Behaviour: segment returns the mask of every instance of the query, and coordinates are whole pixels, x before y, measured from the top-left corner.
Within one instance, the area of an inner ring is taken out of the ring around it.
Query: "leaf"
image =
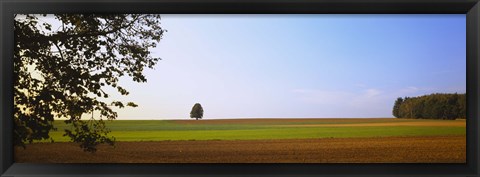
[[[132,102],[129,102],[128,101],[127,106],[134,107],[138,107],[138,105]]]

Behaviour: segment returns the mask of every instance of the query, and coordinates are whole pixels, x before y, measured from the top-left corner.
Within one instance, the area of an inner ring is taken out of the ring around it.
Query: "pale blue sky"
[[[464,93],[466,89],[466,38],[465,15],[456,15],[162,15],[162,27],[168,30],[153,54],[162,58],[156,66],[155,70],[146,70],[147,83],[137,83],[124,79],[120,81],[131,93],[127,96],[114,96],[124,101],[135,101],[140,107],[118,110],[120,119],[153,119],[188,118],[190,110],[195,103],[201,103],[205,110],[204,118],[281,118],[392,117],[391,110],[396,97],[415,96],[439,92],[455,92]]]

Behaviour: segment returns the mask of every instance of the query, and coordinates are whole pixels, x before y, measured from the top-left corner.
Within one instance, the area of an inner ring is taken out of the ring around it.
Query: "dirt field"
[[[289,118],[250,118],[248,119],[202,119],[201,121],[181,120],[173,120],[173,122],[181,124],[252,124],[252,122],[259,124],[272,124],[283,123],[281,124],[295,123],[316,122],[323,123],[327,122],[342,123],[342,122],[349,123],[363,123],[383,121],[389,121],[387,122],[396,121],[404,121],[405,119],[380,118],[293,118],[295,119]]]
[[[363,127],[367,126],[374,127],[383,127],[390,126],[388,127],[405,126],[432,126],[439,127],[437,126],[444,127],[465,127],[466,125],[465,121],[458,121],[454,122],[399,122],[391,123],[393,122],[381,123],[368,123],[348,124],[315,124],[295,125],[279,125],[274,127]]]
[[[28,145],[26,149],[16,147],[15,162],[42,163],[466,163],[466,141],[465,136],[433,136],[431,137],[394,137],[372,138],[334,138],[312,139],[276,140],[256,140],[216,141],[212,140],[204,141],[167,141],[145,142],[117,142],[117,147],[102,146],[96,154],[84,153],[75,143],[39,143]]]

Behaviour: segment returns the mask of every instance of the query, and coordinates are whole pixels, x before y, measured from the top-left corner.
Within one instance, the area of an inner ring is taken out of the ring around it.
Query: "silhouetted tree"
[[[190,116],[191,118],[195,118],[197,121],[200,117],[200,120],[203,116],[204,111],[200,103],[196,103],[192,108],[191,113],[190,111]]]
[[[95,152],[97,144],[106,143],[113,145],[115,139],[106,135],[110,132],[106,127],[102,117],[112,121],[118,115],[110,107],[138,106],[132,102],[124,103],[117,100],[107,104],[104,100],[110,96],[105,92],[106,87],[115,88],[122,96],[130,93],[118,84],[119,78],[123,76],[128,76],[136,82],[146,82],[147,80],[143,74],[144,67],[153,68],[159,59],[151,55],[150,49],[156,46],[161,39],[164,31],[160,26],[160,15],[132,14],[117,14],[113,15],[99,14],[54,14],[49,20],[41,19],[48,15],[15,15],[14,26],[14,122],[14,143],[25,147],[25,143],[30,143],[35,140],[48,140],[50,131],[55,129],[53,122],[55,118],[67,118],[66,123],[72,125],[72,129],[66,130],[64,136],[70,137],[73,142],[77,142],[86,151]],[[100,119],[92,117],[89,121],[81,120],[82,115],[95,112],[99,112]]]

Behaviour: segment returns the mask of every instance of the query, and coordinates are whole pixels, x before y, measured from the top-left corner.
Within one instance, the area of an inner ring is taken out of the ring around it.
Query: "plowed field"
[[[118,142],[115,148],[108,146],[101,146],[96,154],[83,152],[76,144],[63,142],[59,143],[36,143],[28,145],[26,149],[16,147],[15,162],[44,163],[323,163],[459,163],[466,163],[466,140],[464,135],[461,136],[421,136],[393,137],[347,138],[292,139],[264,140],[214,140],[192,141],[155,141],[133,142]]]

